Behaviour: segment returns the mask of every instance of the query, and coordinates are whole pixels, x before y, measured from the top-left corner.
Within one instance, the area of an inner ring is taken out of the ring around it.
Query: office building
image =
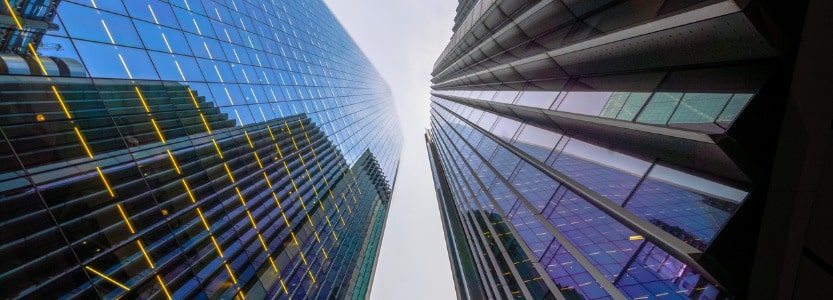
[[[100,298],[163,299],[366,298],[369,291],[398,166],[401,138],[389,88],[322,1],[97,0],[5,1],[0,13],[0,230],[0,299]]]
[[[833,112],[818,95],[829,96],[831,59],[824,53],[830,37],[830,5],[817,0],[778,4],[771,1],[563,1],[461,1],[451,40],[434,65],[430,128],[426,140],[458,297],[466,299],[634,299],[825,298],[833,295],[833,241],[825,231],[833,205],[829,200],[831,173],[830,125]]]

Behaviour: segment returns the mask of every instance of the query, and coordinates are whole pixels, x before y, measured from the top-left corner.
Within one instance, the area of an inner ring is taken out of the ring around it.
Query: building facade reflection
[[[757,232],[765,226],[760,207],[768,203],[767,184],[775,158],[773,133],[761,130],[774,128],[784,116],[776,109],[786,103],[788,86],[780,78],[791,73],[789,50],[795,47],[770,34],[770,30],[794,29],[804,15],[775,24],[763,25],[759,20],[785,14],[759,1],[482,1],[475,4],[461,0],[451,40],[434,65],[431,99],[431,125],[426,140],[459,298],[592,299],[649,299],[658,298],[725,299],[758,295],[766,287],[749,279],[757,275],[779,277],[754,255],[771,251],[757,237],[778,231]]]
[[[5,1],[4,38],[0,80],[0,188],[2,212],[0,251],[5,258],[0,265],[1,298],[246,298],[363,297],[368,294],[397,168],[401,137],[387,86],[325,6],[317,0],[277,4],[269,1],[222,4],[211,1]]]

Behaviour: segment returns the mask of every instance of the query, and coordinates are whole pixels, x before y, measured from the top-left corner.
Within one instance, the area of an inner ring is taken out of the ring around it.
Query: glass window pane
[[[728,104],[720,115],[717,120],[719,122],[730,122],[734,120],[739,114],[743,109],[749,101],[752,98],[753,94],[735,94],[731,99]]]
[[[566,96],[565,100],[560,104],[556,110],[566,112],[597,116],[598,116],[608,101],[611,97],[613,93],[609,92],[569,92]]]
[[[675,109],[679,101],[683,94],[681,93],[655,93],[654,95],[637,118],[637,122],[652,124],[667,124],[668,120]]]
[[[137,47],[141,47],[141,43],[139,38],[131,21],[126,17],[97,10],[92,8],[71,3],[64,3],[58,7],[58,13],[61,17],[66,30],[71,37],[102,42]]]
[[[704,93],[686,93],[679,106],[668,123],[709,123],[713,122],[728,100],[731,94]]]
[[[515,104],[519,105],[528,106],[540,108],[548,108],[552,103],[558,94],[560,92],[548,91],[543,92],[539,91],[525,91],[518,99]]]
[[[600,116],[608,118],[615,118],[616,116],[624,105],[629,93],[623,92],[614,92],[605,106],[600,115]]]
[[[75,43],[79,54],[92,77],[112,78],[155,79],[159,79],[146,52],[141,50],[98,43],[81,41],[76,40]]]
[[[615,118],[621,120],[632,121],[638,113],[648,99],[651,95],[651,93],[630,93],[627,100],[619,113]]]

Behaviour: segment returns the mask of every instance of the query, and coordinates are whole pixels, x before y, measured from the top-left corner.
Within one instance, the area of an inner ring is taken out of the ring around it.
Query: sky
[[[395,101],[404,136],[404,141],[397,181],[382,243],[380,256],[372,288],[371,299],[452,299],[456,298],[442,227],[423,135],[428,125],[428,112],[431,71],[434,62],[449,41],[457,0],[324,0],[389,85]]]

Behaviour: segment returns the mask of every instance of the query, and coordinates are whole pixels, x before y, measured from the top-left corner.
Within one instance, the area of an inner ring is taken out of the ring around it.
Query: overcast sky
[[[393,93],[404,135],[404,144],[397,182],[394,192],[371,294],[371,299],[455,299],[455,295],[446,248],[423,137],[428,121],[429,86],[430,74],[433,64],[449,40],[457,1],[453,0],[324,0],[332,11],[388,83]]]

